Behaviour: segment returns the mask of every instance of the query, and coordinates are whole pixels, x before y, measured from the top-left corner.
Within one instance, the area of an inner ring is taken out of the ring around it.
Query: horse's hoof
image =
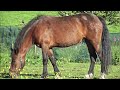
[[[106,79],[106,74],[104,73],[102,73],[99,79]]]
[[[93,74],[91,73],[86,75],[85,74],[85,79],[93,79]]]
[[[61,74],[60,72],[55,72],[55,79],[62,79]]]
[[[42,74],[41,79],[49,79],[49,76],[47,75],[43,75]]]
[[[55,75],[55,79],[62,79],[62,77],[58,75]]]
[[[98,79],[105,79],[105,77],[101,77]]]

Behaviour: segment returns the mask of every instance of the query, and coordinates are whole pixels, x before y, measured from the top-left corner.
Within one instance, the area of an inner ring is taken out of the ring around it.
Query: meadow
[[[80,44],[66,48],[54,48],[54,51],[57,61],[58,68],[60,69],[61,73],[63,79],[84,79],[84,77],[88,70],[90,62],[89,57],[89,53],[88,53],[86,45],[83,43],[81,44]],[[2,17],[1,20],[0,26],[4,27],[15,26],[19,27],[19,28],[23,27],[22,20],[24,20],[25,25],[29,20],[38,15],[46,15],[59,16],[58,12],[56,11],[26,11],[28,12],[24,11],[0,11],[0,17]],[[109,31],[109,32],[113,34],[110,34],[112,54],[112,62],[109,69],[108,79],[120,79],[120,25],[108,25]],[[37,51],[35,51],[34,45],[29,51],[27,54],[26,59],[26,64],[24,68],[21,72],[19,78],[22,79],[40,79],[40,77],[42,73],[42,56],[41,49],[37,48]],[[9,79],[9,74],[8,74],[11,61],[11,59],[10,54],[11,54],[10,50],[10,46],[5,44],[6,43],[0,43],[0,79]],[[94,70],[95,75],[94,79],[98,79],[100,75],[100,62],[98,59],[95,66],[95,72]],[[48,62],[48,69],[49,77],[50,79],[54,79],[54,74],[52,66],[50,62]],[[2,35],[1,33],[0,35]],[[11,41],[10,39],[9,41]]]
[[[60,69],[61,73],[63,79],[84,79],[85,73],[86,75],[90,64],[89,55],[86,46],[83,44],[82,43],[80,47],[80,45],[76,45],[71,47],[65,48],[55,48],[54,51],[56,56],[58,68]],[[37,52],[35,55],[34,52],[35,51],[34,46],[28,51],[26,58],[26,64],[24,68],[21,72],[19,78],[22,79],[40,79],[40,77],[42,73],[42,54],[41,49],[37,48]],[[109,69],[109,73],[107,78],[110,79],[119,79],[120,77],[120,55],[120,47],[118,46],[112,46],[112,62]],[[9,79],[9,74],[8,74],[10,66],[11,60],[10,54],[10,50],[3,48],[5,49],[1,51],[0,70],[0,79]],[[95,67],[95,75],[94,79],[99,79],[100,73],[100,62],[98,58]],[[54,73],[53,68],[49,60],[48,65],[48,69],[49,77],[50,79],[54,79]]]

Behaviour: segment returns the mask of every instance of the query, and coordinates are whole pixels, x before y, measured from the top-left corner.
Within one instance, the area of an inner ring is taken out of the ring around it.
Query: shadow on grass
[[[10,77],[9,73],[0,73],[0,78],[5,79],[10,79]],[[23,77],[28,76],[37,77],[41,77],[41,74],[20,74],[20,76],[25,76]],[[56,75],[50,74],[48,75],[50,76],[54,76]]]
[[[0,78],[5,79],[10,79],[9,73],[0,73]]]
[[[9,75],[9,73],[0,73],[0,78],[3,79],[11,79]],[[35,78],[36,77],[41,77],[41,74],[20,74],[20,76],[27,77],[25,76],[30,76]],[[65,79],[86,79],[83,77],[75,77],[77,76],[73,77],[75,76],[67,77],[67,75]],[[50,77],[54,77],[56,75],[50,74],[49,75]],[[94,77],[93,79],[100,79],[95,77]],[[53,79],[55,78],[50,78]]]

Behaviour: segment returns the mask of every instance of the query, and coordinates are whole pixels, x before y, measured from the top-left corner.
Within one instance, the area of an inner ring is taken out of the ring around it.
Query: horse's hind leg
[[[106,77],[106,73],[104,73],[105,69],[104,62],[103,61],[102,50],[99,50],[97,53],[99,58],[101,62],[101,72],[100,79],[105,79]]]
[[[91,41],[91,42],[93,45],[95,49],[95,51],[97,54],[101,62],[101,74],[100,79],[105,79],[106,75],[104,72],[105,69],[104,68],[103,60],[102,56],[102,52],[100,48],[100,43],[98,42],[99,40],[97,42],[97,38],[95,41]]]
[[[93,77],[94,73],[94,68],[97,56],[95,50],[95,49],[89,40],[85,39],[85,41],[87,45],[90,56],[90,59],[91,61],[88,73],[85,77],[85,78],[90,79]]]
[[[48,60],[48,53],[49,49],[47,45],[43,44],[45,45],[42,45],[42,50],[43,62],[43,72],[41,78],[47,78],[48,74],[47,68]]]
[[[57,79],[61,79],[60,75],[61,77],[61,75],[58,68],[56,64],[56,60],[54,54],[53,55],[53,50],[51,48],[48,53],[49,58],[52,64],[54,71],[56,80]]]

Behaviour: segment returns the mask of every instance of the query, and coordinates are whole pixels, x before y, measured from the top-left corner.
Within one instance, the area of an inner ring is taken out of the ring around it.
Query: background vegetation
[[[10,53],[10,48],[12,44],[14,42],[17,35],[23,26],[29,22],[32,18],[38,15],[42,15],[59,16],[66,16],[81,13],[81,12],[88,13],[93,13],[97,15],[99,15],[105,18],[108,25],[109,30],[110,34],[111,32],[110,37],[112,48],[112,64],[110,69],[110,73],[108,76],[108,78],[120,78],[120,34],[120,11],[0,11],[0,78],[8,78],[8,71],[10,64],[11,60]],[[54,48],[54,52],[56,56],[58,66],[62,74],[63,78],[68,79],[76,78],[83,79],[85,74],[86,74],[89,67],[89,56],[85,43],[82,43],[77,45],[66,48]],[[29,51],[27,54],[26,61],[26,65],[24,69],[21,73],[21,74],[20,78],[24,78],[22,79],[29,78],[40,78],[40,76],[42,72],[42,62],[41,49],[37,48],[36,54],[35,51],[34,45]],[[96,64],[95,71],[95,78],[98,78],[100,74],[100,64],[99,59]],[[51,65],[49,61],[48,67],[49,67],[50,78],[53,78],[53,70]]]

